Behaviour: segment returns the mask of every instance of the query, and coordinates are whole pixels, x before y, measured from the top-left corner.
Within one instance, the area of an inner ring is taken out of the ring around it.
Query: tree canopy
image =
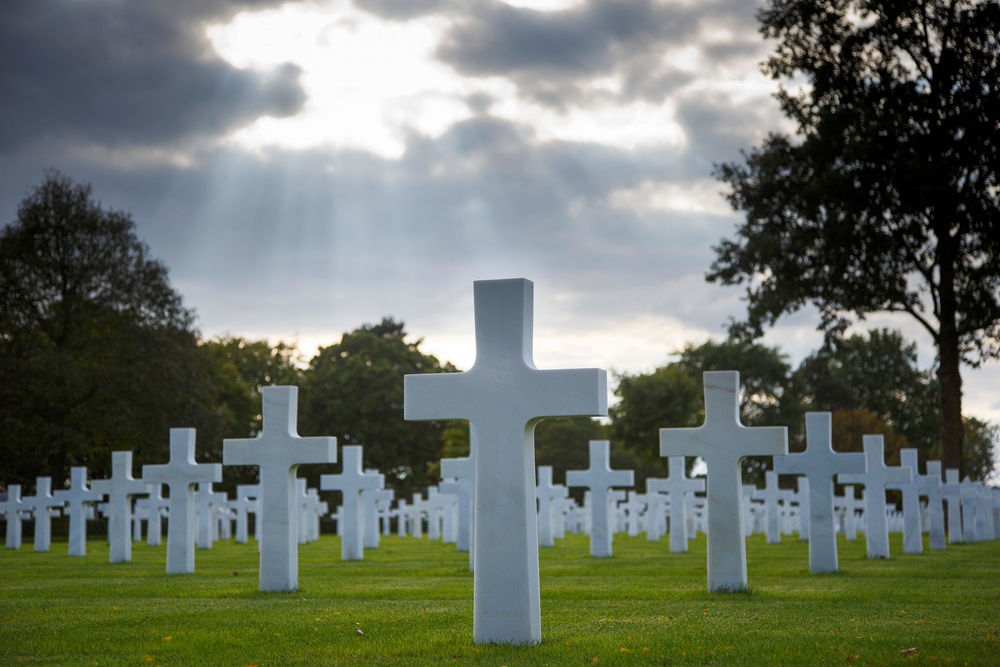
[[[59,486],[67,479],[70,465],[89,465],[97,476],[108,472],[111,450],[132,449],[139,463],[167,451],[169,428],[181,424],[202,427],[207,437],[220,436],[225,427],[213,409],[211,372],[200,362],[193,313],[184,307],[180,295],[170,286],[165,267],[149,255],[149,249],[136,235],[135,225],[128,212],[106,209],[93,199],[90,185],[76,184],[58,171],[47,171],[41,184],[29,192],[20,205],[16,220],[0,231],[0,427],[5,435],[0,441],[6,483],[31,483],[37,475],[50,475]]]
[[[1000,5],[990,0],[931,0],[923,3],[880,0],[775,0],[758,15],[763,36],[777,44],[764,69],[776,79],[803,83],[781,88],[777,96],[784,114],[797,124],[797,138],[774,133],[740,161],[717,166],[716,176],[730,186],[729,203],[747,216],[733,238],[719,243],[707,280],[746,287],[747,319],[734,324],[733,334],[755,337],[782,316],[812,303],[819,311],[823,330],[835,337],[855,319],[877,312],[904,312],[922,326],[937,346],[943,458],[946,467],[962,466],[961,367],[1000,355],[1000,64]]]
[[[784,425],[797,426],[797,402],[789,400],[790,368],[779,350],[759,344],[734,341],[719,342],[708,341],[698,346],[687,344],[678,354],[678,359],[648,374],[620,374],[615,392],[620,401],[609,409],[611,419],[610,434],[646,465],[638,471],[641,477],[667,475],[667,461],[659,456],[659,428],[694,427],[704,424],[703,372],[713,370],[740,370],[741,420],[746,425]],[[768,465],[766,457],[751,457],[743,461],[743,473],[746,482],[760,482]],[[688,458],[689,471],[695,459]]]
[[[303,373],[301,382],[299,426],[301,434],[337,436],[339,445],[359,444],[364,446],[364,466],[379,469],[386,477],[386,485],[404,495],[427,486],[431,478],[431,467],[441,458],[443,422],[408,422],[403,419],[403,375],[410,374],[455,371],[454,367],[420,351],[420,340],[407,342],[403,323],[385,317],[379,324],[368,324],[343,335],[340,342],[320,349]]]
[[[737,340],[688,345],[676,353],[675,360],[647,374],[620,374],[616,394],[621,400],[611,407],[609,431],[613,443],[619,443],[638,458],[637,476],[665,475],[665,462],[658,456],[659,429],[667,427],[694,427],[703,423],[702,371],[739,369],[741,384],[741,421],[747,425],[780,425],[788,427],[790,451],[801,451],[805,448],[804,413],[811,411],[832,412],[834,447],[836,451],[862,451],[863,434],[883,434],[887,461],[898,466],[900,448],[916,447],[922,460],[940,459],[941,441],[936,397],[937,381],[931,372],[918,370],[914,343],[905,339],[898,331],[879,329],[863,334],[855,334],[827,343],[792,369],[779,349]],[[987,480],[993,471],[997,426],[967,416],[962,454],[966,472],[975,480]],[[770,465],[769,457],[750,457],[743,462],[743,475],[747,483],[760,481]]]

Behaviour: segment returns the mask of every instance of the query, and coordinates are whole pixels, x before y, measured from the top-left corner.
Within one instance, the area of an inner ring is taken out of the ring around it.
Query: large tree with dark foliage
[[[225,426],[211,408],[218,375],[202,363],[191,312],[183,306],[180,295],[170,287],[165,266],[151,257],[147,246],[137,236],[134,222],[127,212],[102,208],[93,198],[90,186],[75,183],[54,169],[21,201],[16,220],[0,231],[0,434],[0,482],[33,483],[35,476],[51,476],[57,489],[67,480],[69,466],[88,465],[95,476],[107,475],[111,450],[134,450],[138,465],[165,457],[171,426],[196,426],[207,439],[218,440]]]
[[[963,435],[961,364],[977,364],[1000,353],[1000,4],[992,0],[775,0],[758,15],[763,35],[777,44],[764,69],[776,79],[796,82],[777,93],[783,111],[797,126],[796,138],[773,133],[742,162],[719,165],[716,175],[731,187],[730,203],[747,216],[733,239],[721,241],[708,280],[746,287],[748,318],[734,326],[734,333],[756,336],[783,315],[811,303],[819,309],[822,329],[834,336],[854,319],[885,311],[907,313],[927,331],[937,348],[944,466],[961,468]]]

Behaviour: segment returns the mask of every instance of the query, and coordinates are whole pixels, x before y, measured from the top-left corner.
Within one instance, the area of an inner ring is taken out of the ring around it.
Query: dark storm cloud
[[[710,55],[742,59],[753,55],[752,46],[761,47],[753,17],[755,3],[738,0],[716,0],[690,4],[643,0],[592,0],[562,11],[542,12],[509,6],[501,2],[471,3],[444,38],[437,52],[438,58],[466,76],[506,76],[516,83],[521,93],[543,104],[559,108],[591,102],[596,94],[586,85],[596,78],[620,74],[625,82],[619,101],[648,100],[658,102],[691,79],[691,74],[663,60],[667,49],[691,45],[713,49]],[[731,34],[720,43],[705,42],[704,30],[725,28]]]
[[[297,67],[288,64],[263,73],[238,70],[211,51],[204,32],[206,23],[226,19],[241,9],[277,5],[281,2],[149,2],[142,0],[80,2],[65,0],[10,0],[4,3],[0,34],[0,151],[9,152],[45,139],[81,144],[161,146],[222,133],[262,115],[284,116],[295,113],[305,101]]]

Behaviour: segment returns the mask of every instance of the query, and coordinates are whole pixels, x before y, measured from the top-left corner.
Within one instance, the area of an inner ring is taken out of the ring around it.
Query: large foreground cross
[[[478,281],[474,284],[476,359],[471,369],[463,373],[409,375],[404,378],[404,417],[411,420],[468,419],[475,444],[474,639],[475,643],[527,644],[541,642],[537,523],[535,500],[534,426],[544,417],[569,416],[602,416],[607,414],[607,373],[600,369],[539,370],[532,363],[533,287],[529,280]]]
[[[260,487],[257,538],[260,544],[259,590],[267,592],[295,591],[298,586],[298,523],[296,507],[296,471],[301,464],[333,463],[337,461],[336,437],[300,437],[297,433],[297,386],[270,386],[263,389],[262,404],[263,408],[262,431],[256,439],[225,439],[223,445],[223,461],[225,465],[250,465],[259,467]]]
[[[704,373],[705,423],[698,428],[664,428],[660,430],[660,456],[702,456],[707,468],[706,496],[708,519],[707,570],[709,591],[744,591],[748,588],[744,534],[740,461],[747,456],[781,455],[787,453],[787,429],[783,427],[746,427],[739,422],[739,373],[734,371],[708,371]]]

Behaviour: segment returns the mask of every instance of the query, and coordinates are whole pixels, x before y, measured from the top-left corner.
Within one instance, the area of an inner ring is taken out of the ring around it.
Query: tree
[[[756,338],[782,315],[813,303],[821,315],[820,328],[834,337],[852,321],[877,312],[904,312],[926,330],[937,348],[944,466],[962,467],[961,363],[977,364],[1000,355],[1000,123],[1000,5],[990,0],[865,1],[857,0],[775,0],[758,15],[762,34],[778,44],[764,68],[773,78],[805,81],[799,89],[782,87],[777,95],[784,114],[796,123],[798,140],[774,133],[740,162],[717,165],[716,176],[730,186],[729,202],[747,215],[734,240],[723,240],[706,279],[728,285],[746,285],[747,320],[733,324],[733,333]]]
[[[884,458],[888,465],[898,466],[900,462],[900,450],[912,446],[904,435],[896,432],[894,428],[873,412],[861,408],[853,409],[838,408],[832,411],[832,448],[838,452],[862,452],[864,435],[882,435]]]
[[[668,472],[666,461],[659,455],[659,429],[670,427],[696,427],[701,423],[700,418],[704,413],[702,397],[699,392],[701,385],[689,373],[672,363],[645,374],[634,374],[622,373],[616,377],[617,385],[613,393],[620,399],[609,408],[610,425],[609,431],[613,445],[619,443],[640,461],[637,477],[665,476]]]
[[[741,387],[741,418],[748,424],[761,425],[794,425],[799,421],[798,396],[787,393],[791,369],[784,354],[777,347],[768,347],[761,344],[736,341],[727,341],[719,343],[710,340],[698,346],[686,344],[679,354],[677,365],[700,383],[705,371],[726,370],[739,370]]]
[[[224,403],[233,414],[233,419],[245,429],[237,437],[255,437],[260,433],[262,425],[262,391],[264,386],[298,385],[302,374],[295,364],[297,359],[295,347],[280,341],[273,347],[265,340],[250,341],[238,336],[224,336],[212,341],[201,342],[201,347],[233,382]]]
[[[193,313],[183,306],[180,295],[170,287],[165,266],[149,256],[149,248],[137,237],[133,220],[126,212],[102,208],[93,198],[90,185],[76,184],[58,171],[49,170],[40,186],[30,191],[20,204],[16,220],[0,231],[0,430],[0,462],[3,482],[33,483],[35,475],[50,475],[57,486],[67,479],[70,465],[89,465],[95,476],[108,474],[111,450],[133,449],[137,465],[157,459],[167,451],[169,427],[181,424],[203,428],[210,437],[220,435],[224,425],[213,411],[212,384],[199,354]]]
[[[621,400],[609,410],[612,437],[634,453],[658,474],[667,474],[666,462],[659,456],[659,429],[670,427],[695,427],[704,423],[703,372],[714,370],[736,370],[740,372],[741,394],[741,421],[748,425],[784,425],[793,430],[802,428],[798,398],[788,392],[790,368],[779,350],[756,343],[729,341],[719,343],[708,341],[698,346],[687,344],[678,354],[678,360],[647,374],[619,376],[615,393]],[[742,463],[746,482],[759,482],[768,466],[769,457],[749,457]],[[689,470],[694,461],[689,459]]]
[[[380,324],[367,324],[343,336],[340,342],[320,349],[304,371],[301,382],[299,426],[302,435],[330,435],[338,437],[338,446],[357,444],[364,445],[364,466],[376,468],[386,476],[386,487],[394,488],[401,497],[428,485],[432,474],[432,467],[439,459],[443,447],[442,433],[446,422],[410,422],[403,419],[403,376],[407,374],[428,373],[456,370],[451,364],[442,365],[434,356],[424,354],[418,349],[421,341],[407,342],[403,323],[385,317]]]
[[[997,442],[1000,438],[1000,428],[995,424],[983,421],[973,417],[968,417],[965,421],[965,437],[964,450],[965,472],[972,480],[986,483],[994,472],[994,454]]]
[[[926,458],[940,452],[940,435],[939,388],[933,373],[917,369],[916,343],[905,340],[899,331],[875,329],[865,335],[857,334],[830,341],[803,361],[793,375],[793,381],[808,410],[816,411],[854,410],[861,409],[870,412],[882,425],[882,430],[869,431],[876,434],[888,428],[908,439],[908,445],[920,449]]]

